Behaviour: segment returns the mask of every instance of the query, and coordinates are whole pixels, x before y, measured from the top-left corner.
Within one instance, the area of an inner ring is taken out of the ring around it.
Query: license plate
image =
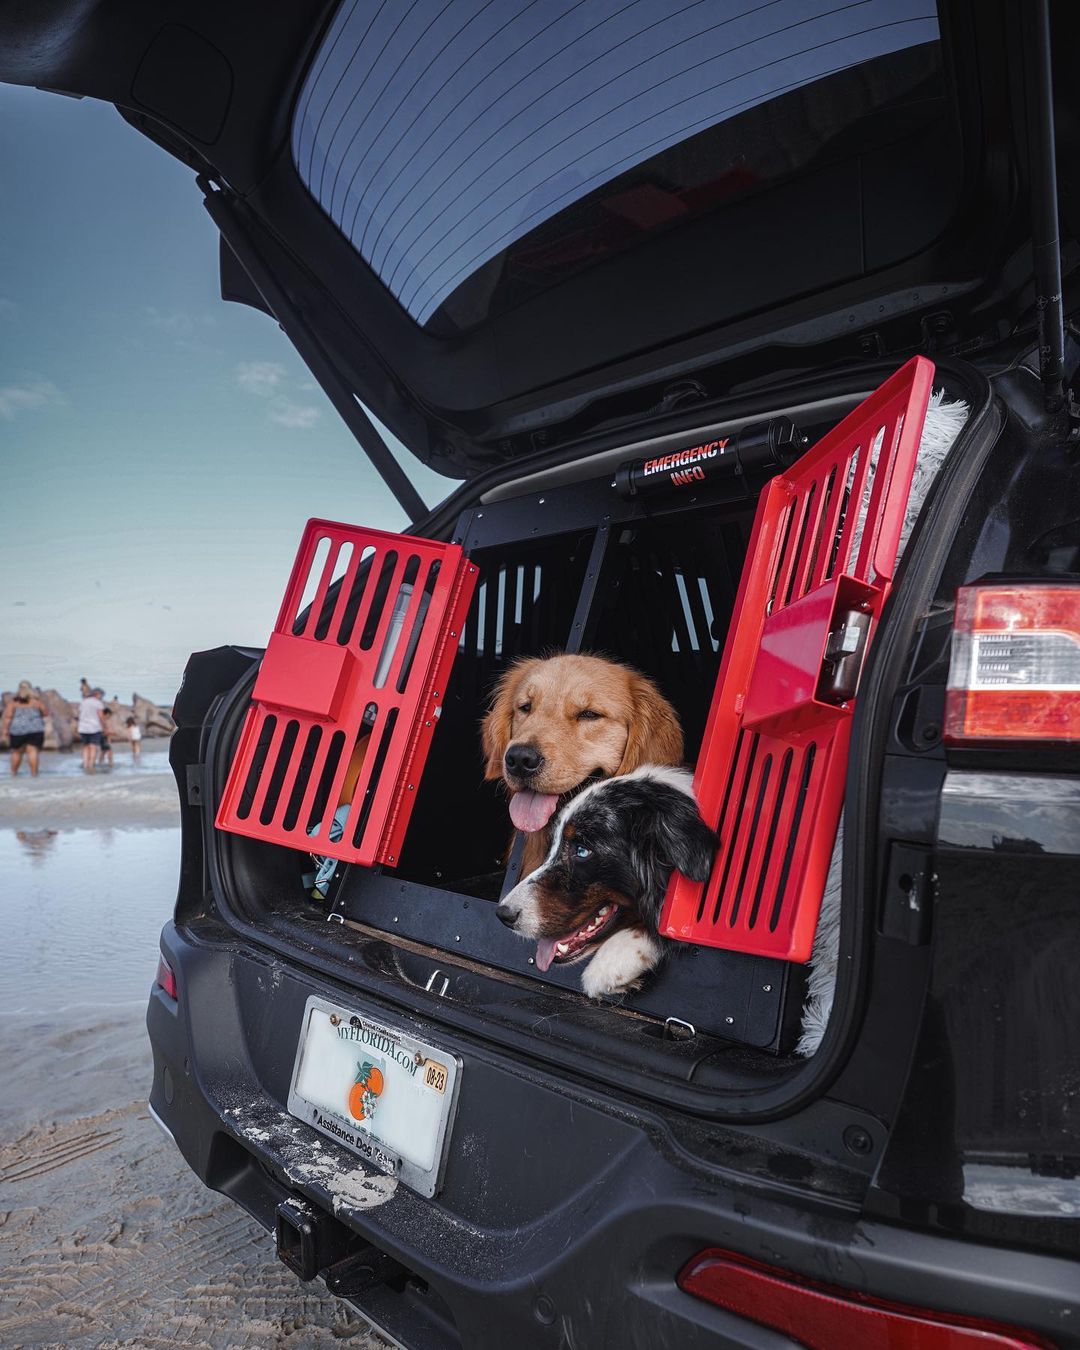
[[[370,1021],[314,995],[307,1000],[295,1059],[288,1104],[290,1113],[349,1148],[382,1171],[392,1174],[422,1195],[432,1197],[438,1189],[456,1102],[461,1066],[459,1058],[386,1025]]]

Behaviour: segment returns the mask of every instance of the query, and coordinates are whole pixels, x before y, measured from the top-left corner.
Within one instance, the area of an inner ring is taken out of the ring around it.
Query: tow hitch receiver
[[[322,1274],[329,1292],[343,1298],[352,1298],[375,1286],[402,1284],[408,1275],[406,1268],[376,1247],[362,1241],[337,1220],[303,1199],[295,1198],[281,1202],[276,1209],[276,1251],[279,1258],[303,1281],[307,1282]]]
[[[310,1281],[323,1270],[341,1259],[345,1254],[351,1235],[340,1223],[300,1199],[291,1199],[279,1203],[276,1213],[276,1254],[303,1281]]]

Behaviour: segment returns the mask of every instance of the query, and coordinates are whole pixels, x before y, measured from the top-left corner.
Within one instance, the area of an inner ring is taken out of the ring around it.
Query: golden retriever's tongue
[[[542,972],[546,972],[552,963],[556,945],[554,939],[542,938],[538,940],[535,960],[537,969]]]
[[[528,833],[535,832],[544,828],[555,811],[558,800],[557,796],[526,790],[515,793],[510,799],[509,811],[513,824],[518,830]]]

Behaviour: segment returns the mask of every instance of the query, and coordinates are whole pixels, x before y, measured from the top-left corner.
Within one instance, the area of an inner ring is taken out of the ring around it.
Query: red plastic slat
[[[397,861],[476,580],[476,569],[457,546],[314,519],[306,526],[219,806],[216,822],[219,829],[364,865]],[[313,753],[308,751],[309,735],[316,726],[322,734]],[[310,581],[314,594],[305,616],[299,615]],[[327,605],[335,574],[342,576],[336,595]],[[281,757],[293,728],[291,751]],[[352,547],[346,564],[342,550]]]
[[[695,790],[705,818],[722,836],[710,878],[702,885],[674,873],[661,916],[661,932],[671,938],[800,962],[809,958],[842,804],[855,699],[832,703],[819,684],[827,641],[843,613],[867,614],[871,641],[890,587],[934,370],[932,362],[918,356],[897,372],[784,474],[771,481],[759,503],[695,776]],[[783,766],[787,755],[791,758],[781,794]]]

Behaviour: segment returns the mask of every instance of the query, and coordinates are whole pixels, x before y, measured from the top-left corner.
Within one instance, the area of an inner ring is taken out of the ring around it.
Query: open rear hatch
[[[918,0],[748,4],[739,8],[655,3],[504,7],[480,4],[352,6],[305,0],[269,11],[252,0],[192,0],[172,13],[127,0],[57,0],[46,8],[8,6],[0,18],[0,78],[110,100],[132,124],[194,169],[221,238],[222,295],[273,314],[416,522],[423,504],[365,409],[424,462],[453,477],[507,479],[532,461],[571,460],[589,437],[615,444],[685,428],[691,406],[703,422],[731,418],[731,401],[859,362],[1000,339],[1026,302],[1023,117],[1011,103],[1015,16],[1005,3],[928,5]],[[1069,6],[1057,6],[1057,52],[1075,47]]]

